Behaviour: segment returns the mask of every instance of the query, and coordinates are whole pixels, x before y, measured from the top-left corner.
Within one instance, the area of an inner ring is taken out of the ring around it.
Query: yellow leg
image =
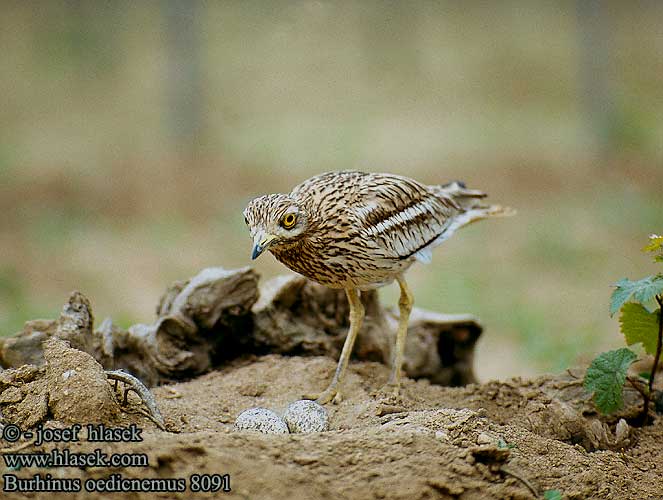
[[[341,399],[339,391],[339,386],[343,379],[349,360],[357,335],[361,327],[364,316],[364,307],[361,302],[358,289],[350,288],[345,290],[349,301],[350,309],[350,328],[344,344],[334,376],[330,384],[326,390],[315,399],[320,404],[325,404],[333,400],[338,403]]]
[[[408,326],[409,318],[414,302],[414,298],[403,276],[399,275],[397,279],[401,292],[399,302],[399,306],[400,314],[395,346],[394,353],[392,357],[392,370],[388,382],[383,391],[390,391],[397,395],[399,393],[402,374],[403,357]]]

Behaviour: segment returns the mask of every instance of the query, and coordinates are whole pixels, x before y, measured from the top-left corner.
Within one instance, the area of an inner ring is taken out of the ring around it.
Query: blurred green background
[[[518,217],[484,222],[465,229],[437,250],[431,266],[416,266],[408,273],[419,306],[445,312],[472,312],[487,326],[478,351],[477,369],[482,378],[560,370],[620,342],[617,321],[608,316],[610,285],[620,278],[651,274],[653,264],[639,252],[649,234],[663,229],[663,2],[559,1],[468,2],[194,1],[80,1],[0,2],[0,335],[14,334],[28,318],[56,317],[70,290],[79,289],[91,299],[98,321],[107,315],[123,326],[152,320],[159,295],[172,280],[188,278],[205,266],[239,267],[249,264],[250,245],[241,212],[249,198],[268,192],[285,192],[303,179],[326,170],[352,168],[405,174],[431,184],[457,179],[490,192],[491,200],[518,208]],[[269,255],[254,264],[265,278],[286,271]],[[397,293],[389,287],[383,291],[384,301],[395,301]]]

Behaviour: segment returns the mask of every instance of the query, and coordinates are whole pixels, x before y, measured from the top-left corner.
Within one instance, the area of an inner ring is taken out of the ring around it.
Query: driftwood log
[[[12,337],[0,339],[0,364],[6,369],[26,364],[41,365],[44,361],[42,342],[52,336],[69,341],[71,346],[91,354],[107,370],[124,369],[138,377],[148,386],[193,377],[240,356],[248,354],[323,355],[338,357],[348,329],[348,304],[343,291],[329,289],[294,275],[278,277],[259,286],[259,276],[250,268],[228,270],[219,267],[205,269],[189,281],[172,283],[157,305],[157,320],[150,324],[137,324],[124,331],[107,318],[95,329],[90,301],[79,292],[73,292],[57,320],[28,320],[22,332]],[[429,378],[433,384],[462,385],[475,381],[472,367],[474,348],[482,329],[477,319],[469,315],[444,315],[416,309],[411,316],[403,369],[411,378]],[[397,313],[380,305],[376,291],[362,293],[366,317],[354,351],[355,358],[389,363],[397,322]]]

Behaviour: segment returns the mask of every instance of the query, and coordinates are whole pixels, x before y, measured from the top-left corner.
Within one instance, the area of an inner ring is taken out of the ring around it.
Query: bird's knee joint
[[[357,321],[362,320],[365,314],[365,310],[363,306],[356,306],[350,313],[351,320],[353,321]]]
[[[351,314],[350,317],[351,323],[355,324],[363,320],[363,316],[358,314]]]
[[[401,311],[405,311],[409,313],[412,309],[414,304],[414,301],[412,296],[408,295],[409,296],[402,296],[399,300],[399,307]]]

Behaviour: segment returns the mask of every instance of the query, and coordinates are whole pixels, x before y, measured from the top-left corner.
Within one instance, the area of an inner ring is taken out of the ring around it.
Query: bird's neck
[[[305,244],[304,238],[298,238],[286,242],[282,242],[277,246],[270,248],[270,250],[276,257],[300,253]]]

